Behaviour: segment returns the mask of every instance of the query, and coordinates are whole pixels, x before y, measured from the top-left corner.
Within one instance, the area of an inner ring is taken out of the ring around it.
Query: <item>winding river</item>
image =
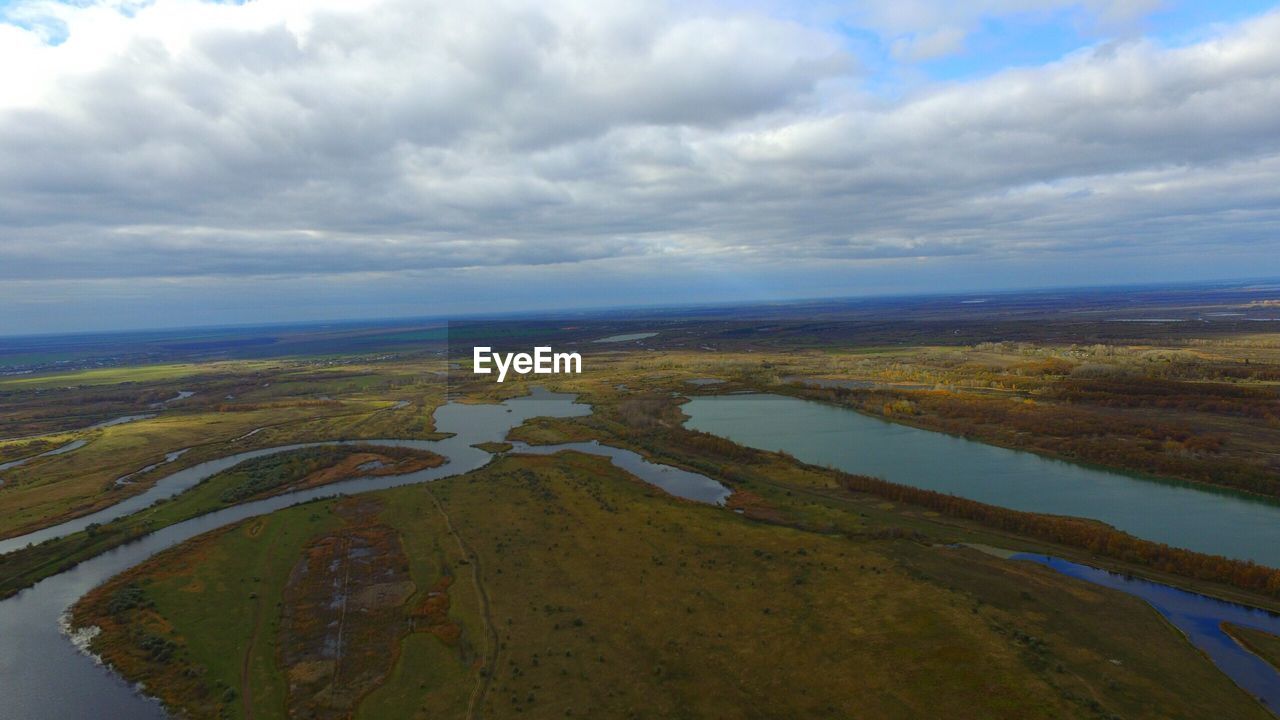
[[[167,717],[160,705],[82,652],[65,635],[63,614],[84,593],[115,575],[180,542],[225,525],[313,499],[338,494],[352,494],[435,480],[479,469],[494,456],[471,445],[504,439],[509,430],[536,416],[569,417],[590,414],[590,406],[574,403],[574,396],[535,390],[531,395],[496,405],[447,404],[435,410],[436,427],[457,434],[442,441],[368,440],[360,442],[427,449],[449,458],[445,465],[405,475],[359,478],[234,506],[170,526],[48,578],[0,604],[0,715],[22,719],[98,717],[145,719]],[[159,499],[175,495],[209,477],[244,460],[303,446],[292,445],[241,453],[188,468],[161,480],[147,492],[91,516],[5,542],[8,550],[84,528],[89,522],[101,522],[133,512]],[[676,495],[704,502],[721,502],[729,491],[706,477],[649,462],[629,451],[588,443],[572,443],[561,446],[520,447],[520,451],[546,454],[572,449],[607,456],[628,470]]]
[[[74,440],[56,448],[45,452],[11,461],[0,464],[0,471],[6,470],[24,465],[36,459],[46,457],[64,454],[71,452],[87,444],[87,440]]]
[[[88,443],[88,439],[76,439],[54,449],[38,454],[0,464],[0,472],[22,466],[36,459],[68,453],[83,447]],[[86,427],[81,430],[86,432],[109,427],[148,418],[155,417],[154,413],[122,416],[104,421]],[[14,440],[23,438],[9,438],[5,440]],[[0,479],[0,486],[4,481]],[[0,554],[6,551],[0,550]]]

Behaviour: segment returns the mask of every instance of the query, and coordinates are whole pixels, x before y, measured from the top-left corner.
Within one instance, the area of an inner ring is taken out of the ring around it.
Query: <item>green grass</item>
[[[467,706],[477,679],[475,663],[484,650],[485,624],[479,611],[480,603],[471,580],[470,567],[459,562],[465,558],[427,493],[420,491],[394,495],[381,516],[399,530],[410,561],[410,573],[418,590],[407,603],[411,608],[421,602],[428,591],[446,575],[452,576],[449,594],[451,600],[449,617],[462,626],[461,647],[450,647],[428,633],[412,633],[401,641],[400,654],[386,683],[372,692],[360,706],[357,717],[370,719],[451,716]]]
[[[212,366],[208,364],[181,363],[177,364],[139,365],[77,371],[69,373],[23,375],[0,379],[0,389],[27,389],[102,385],[132,382],[137,383],[173,380],[208,373]],[[276,363],[260,363],[266,368]],[[242,367],[246,363],[236,363]]]
[[[0,441],[0,464],[25,458],[32,458],[37,455],[57,448],[67,444],[75,439],[75,435],[70,433],[59,433],[61,434],[46,435],[35,438],[18,439],[6,441]]]
[[[287,576],[309,537],[342,524],[329,512],[327,504],[316,503],[248,521],[191,545],[200,561],[184,568],[184,573],[149,576],[136,583],[154,606],[154,614],[162,618],[160,629],[172,624],[192,628],[178,637],[180,649],[171,663],[150,664],[135,656],[121,655],[116,658],[122,668],[137,668],[150,683],[179,682],[167,670],[173,664],[199,668],[198,676],[186,686],[193,696],[206,689],[195,710],[203,716],[242,717],[242,674],[247,667],[254,708],[272,716],[284,707],[287,683],[280,669],[261,648],[273,646],[279,622],[278,607],[284,585],[274,579]],[[134,618],[141,627],[154,616],[151,611],[135,611]],[[178,556],[169,552],[152,561],[162,565]]]
[[[461,716],[479,686],[482,717],[559,718],[567,717],[912,717],[998,718],[1073,717],[1177,718],[1270,717],[1141,601],[1030,565],[912,540],[890,507],[873,516],[860,501],[796,495],[770,498],[785,520],[795,513],[817,519],[850,516],[838,529],[757,521],[721,509],[674,500],[592,456],[565,454],[551,457],[508,456],[471,475],[372,494],[382,502],[381,520],[399,531],[417,590],[406,611],[446,572],[453,576],[450,611],[482,658],[484,615],[466,580],[475,570],[490,601],[487,616],[499,640],[488,677],[460,662],[464,653],[422,633],[405,636],[391,677],[360,706],[361,717]],[[245,659],[232,637],[209,642],[206,633],[233,631],[201,621],[209,607],[225,608],[251,628],[247,577],[261,577],[259,599],[277,597],[264,588],[284,586],[291,563],[263,564],[265,555],[287,556],[291,547],[243,541],[240,529],[211,541],[195,564],[181,547],[115,582],[168,583],[156,607],[189,652],[185,661],[227,673]],[[261,635],[248,659],[265,698],[272,696],[274,649]],[[303,507],[277,512],[269,522],[315,536],[329,526],[307,521],[314,509]],[[95,646],[108,654],[128,650],[129,634],[108,631]],[[257,718],[281,717],[283,709],[273,701],[256,709]],[[458,536],[451,535],[433,500],[446,512]],[[474,556],[465,562],[455,543],[460,539]],[[180,594],[198,577],[206,590]],[[170,701],[191,707],[179,692]]]
[[[454,652],[430,634],[415,633],[402,640],[399,657],[387,682],[369,695],[361,705],[357,717],[369,719],[427,717],[460,717],[468,702],[475,680],[475,672],[461,663]]]
[[[335,523],[328,514],[311,511],[257,520],[228,534],[210,549],[210,554],[188,579],[150,584],[147,591],[155,599],[158,611],[164,616],[189,605],[192,595],[203,596],[207,607],[218,607],[219,612],[206,612],[193,619],[201,625],[201,632],[186,636],[191,656],[207,659],[210,676],[239,689],[243,658],[248,654],[254,706],[282,707],[286,685],[280,669],[259,654],[249,652],[251,642],[269,644],[278,627],[277,609],[283,586],[273,582],[256,580],[278,577],[289,572],[306,539],[317,529],[330,527]]]
[[[443,400],[443,383],[420,363],[373,365],[345,362],[334,365],[296,361],[222,361],[202,364],[151,365],[94,370],[50,376],[22,376],[0,384],[0,419],[11,436],[42,436],[0,443],[0,462],[32,454],[62,440],[85,439],[89,444],[73,453],[42,458],[5,472],[0,490],[0,537],[12,536],[92,512],[143,489],[157,477],[205,459],[255,447],[322,440],[396,438],[436,438],[431,414]],[[181,448],[193,448],[176,463],[168,465],[122,489],[112,482]],[[156,412],[159,417],[91,431],[82,428],[105,417]],[[156,410],[151,404],[172,397],[180,388],[197,394],[171,407]],[[227,444],[260,427],[264,429],[245,441]],[[401,399],[410,405],[392,409]]]

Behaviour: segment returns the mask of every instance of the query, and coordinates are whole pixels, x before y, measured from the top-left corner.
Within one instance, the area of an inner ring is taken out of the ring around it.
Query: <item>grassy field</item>
[[[88,443],[78,451],[47,457],[4,473],[4,486],[0,488],[0,536],[14,535],[94,511],[145,489],[164,473],[152,473],[129,485],[117,486],[115,480],[163,459],[167,453],[191,447],[178,464],[165,466],[165,473],[214,457],[237,452],[242,448],[230,446],[231,441],[264,424],[314,417],[314,408],[274,408],[236,413],[201,413],[166,415],[80,434]]]
[[[649,717],[1266,718],[1270,714],[1234,686],[1143,602],[1047,571],[941,543],[973,533],[908,509],[840,492],[799,471],[749,497],[745,514],[679,501],[643,484],[597,457],[565,453],[551,457],[505,456],[482,471],[432,484],[291,508],[170,550],[93,592],[76,607],[76,622],[103,627],[94,649],[192,717],[246,717],[248,695],[255,718],[285,717],[305,709],[319,717]],[[347,592],[341,579],[362,556],[339,554],[329,576],[299,580],[310,553],[351,545],[355,537],[376,538],[392,557],[405,557],[383,571],[411,583],[381,627],[368,627],[339,639],[317,632],[308,664],[282,665],[283,645],[300,634],[280,630],[293,605],[324,603]],[[317,704],[315,688],[327,682],[335,704]],[[365,658],[366,667],[345,667],[343,658]],[[394,652],[378,653],[391,635]]]
[[[1206,595],[1280,612],[1280,602],[1276,596],[1237,582],[1231,573],[1216,578],[1199,573],[1192,566],[1161,568],[1133,553],[1093,553],[1080,544],[1065,544],[1044,536],[1034,537],[956,515],[945,515],[927,508],[886,500],[885,495],[868,491],[848,493],[850,481],[859,479],[829,469],[801,464],[786,454],[755,451],[713,436],[689,432],[681,427],[679,399],[665,394],[652,394],[618,400],[601,400],[593,416],[570,419],[536,418],[510,432],[510,437],[532,444],[552,444],[593,439],[612,445],[629,448],[662,462],[723,479],[736,490],[730,501],[750,517],[837,532],[859,532],[848,523],[853,516],[878,518],[908,532],[958,542],[1002,547],[1057,556],[1193,590]],[[1070,524],[1100,532],[1109,532],[1109,526],[1087,520],[1070,520]],[[1191,561],[1205,561],[1205,568],[1215,567],[1219,559],[1190,553]],[[879,483],[888,491],[903,488],[889,483]],[[834,503],[844,511],[832,512],[829,506]]]
[[[0,378],[0,390],[61,388],[124,383],[129,382],[149,382],[161,380],[175,380],[208,373],[211,365],[184,363],[178,364],[144,365],[78,371],[67,373],[28,375]],[[272,367],[275,363],[261,363],[265,367]]]
[[[584,375],[549,378],[552,388],[575,392],[608,415],[623,406],[634,416],[636,399],[656,394],[762,390],[806,395],[921,427],[957,432],[1002,445],[1152,473],[1230,482],[1245,477],[1262,492],[1274,484],[1280,428],[1269,416],[1275,384],[1267,381],[1280,354],[1273,336],[1220,337],[1161,348],[1135,345],[1075,346],[997,343],[956,346],[719,349],[716,345],[663,351],[607,350],[590,354]],[[154,412],[158,417],[88,432],[59,432],[31,440],[0,441],[0,458],[24,457],[76,438],[89,444],[68,454],[45,457],[0,474],[0,537],[19,534],[98,509],[144,489],[163,475],[210,458],[257,447],[330,439],[439,438],[431,416],[450,386],[469,402],[490,402],[525,393],[527,382],[474,382],[464,373],[455,373],[448,387],[439,373],[444,360],[388,360],[326,358],[134,367],[72,373],[105,383],[20,391],[0,389],[0,420],[21,428],[33,416],[82,428],[88,416],[70,414],[85,399],[101,413]],[[839,395],[787,383],[797,376],[859,381],[872,386]],[[574,424],[562,425],[559,436],[534,423],[519,438],[531,442],[598,437]],[[120,488],[114,481],[183,448],[191,448],[174,463],[166,464]],[[1117,375],[1135,380],[1129,393],[1095,383]],[[156,410],[152,403],[172,398],[180,388],[196,395]],[[639,441],[650,428],[641,424],[622,434]],[[694,386],[688,380],[719,377],[722,385]],[[1207,406],[1194,393],[1212,388]]]

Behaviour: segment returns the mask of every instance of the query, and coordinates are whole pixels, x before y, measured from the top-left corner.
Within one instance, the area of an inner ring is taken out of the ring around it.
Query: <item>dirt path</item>
[[[466,716],[470,720],[476,717],[478,710],[482,705],[488,690],[493,669],[496,668],[496,657],[498,645],[497,633],[491,618],[487,592],[481,579],[481,569],[479,557],[474,553],[457,532],[450,517],[429,487],[423,486],[425,491],[445,521],[446,526],[464,557],[470,562],[472,573],[472,581],[481,605],[481,614],[485,627],[485,646],[484,659],[476,684],[469,701]]]
[[[251,635],[242,660],[240,679],[240,694],[242,701],[242,710],[245,720],[253,720],[252,684],[249,677],[251,660],[260,635],[263,609],[263,597],[259,594],[255,599],[252,627],[253,631]],[[264,569],[267,562],[267,555],[260,562],[258,576],[261,577],[265,575]],[[256,524],[256,534],[260,534],[262,530],[261,524]]]
[[[343,566],[343,578],[341,588],[342,603],[338,621],[334,663],[330,686],[331,690],[331,697],[336,696],[339,685],[339,675],[342,663],[343,637],[350,593],[351,554],[351,537],[343,536],[340,542],[338,556]]]
[[[259,624],[261,613],[261,597],[255,605],[253,623],[253,631],[242,660],[240,683],[240,694],[242,701],[242,710],[245,720],[253,720],[252,686],[249,678],[250,662],[259,634]]]

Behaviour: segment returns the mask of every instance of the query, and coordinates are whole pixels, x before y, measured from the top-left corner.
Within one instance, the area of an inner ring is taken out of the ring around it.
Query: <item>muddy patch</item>
[[[398,532],[378,520],[379,503],[372,499],[351,499],[340,502],[335,509],[347,524],[340,529],[312,540],[293,569],[283,595],[281,623],[278,635],[279,659],[288,680],[287,715],[296,718],[343,718],[351,716],[361,699],[385,680],[394,664],[402,636],[410,629],[402,607],[415,590],[408,572],[408,564]]]
[[[461,626],[449,617],[449,612],[451,603],[449,589],[453,582],[453,575],[445,575],[431,587],[410,615],[413,631],[430,633],[446,645],[457,648],[465,660],[472,659],[473,654],[463,641]]]
[[[755,520],[781,524],[785,524],[786,520],[785,516],[775,507],[758,494],[746,490],[738,489],[727,498],[725,505],[736,513]]]

